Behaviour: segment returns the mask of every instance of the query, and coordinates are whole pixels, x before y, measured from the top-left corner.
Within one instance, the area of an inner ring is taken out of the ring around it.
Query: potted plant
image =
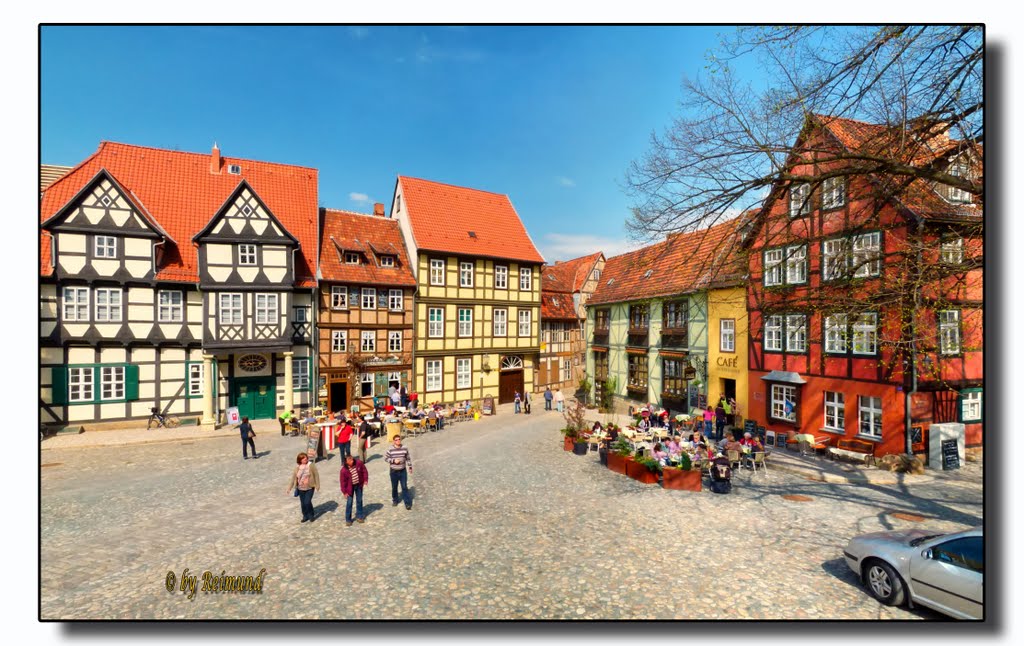
[[[662,486],[666,489],[693,491],[701,491],[702,487],[702,476],[699,464],[694,466],[688,454],[682,453],[680,457],[680,464],[678,468],[672,467],[665,467],[662,469],[663,479]]]
[[[626,459],[629,455],[630,449],[628,442],[623,437],[619,437],[611,447],[607,457],[607,467],[614,472],[626,475]]]
[[[578,435],[576,429],[567,427],[560,430],[564,437],[563,449],[566,451],[574,451],[574,445],[578,438]]]
[[[652,458],[643,456],[638,456],[626,462],[626,475],[644,484],[657,484],[659,474],[661,467],[658,461]]]
[[[586,418],[586,411],[583,405],[578,400],[566,407],[563,416],[567,424],[565,429],[566,439],[565,450],[571,450],[577,455],[586,455],[588,448],[588,443],[585,436],[588,429]],[[569,437],[572,437],[572,446],[569,445]]]

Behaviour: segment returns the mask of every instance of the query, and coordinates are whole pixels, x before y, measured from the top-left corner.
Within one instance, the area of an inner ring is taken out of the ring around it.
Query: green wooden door
[[[260,419],[271,419],[275,417],[275,381],[273,377],[236,378],[233,383],[234,397],[234,405],[238,407],[240,416],[247,417],[251,420]]]

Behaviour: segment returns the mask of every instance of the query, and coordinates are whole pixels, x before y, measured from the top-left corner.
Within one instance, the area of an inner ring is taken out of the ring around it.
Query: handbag
[[[298,497],[299,495],[299,490],[297,486],[296,486],[294,490],[293,495],[294,497]]]
[[[255,437],[255,433],[254,430],[250,429],[248,432],[247,436],[249,439],[253,439]]]

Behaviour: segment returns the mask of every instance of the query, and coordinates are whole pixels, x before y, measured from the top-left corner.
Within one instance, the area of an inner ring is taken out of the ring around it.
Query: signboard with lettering
[[[318,453],[321,428],[314,424],[309,424],[307,427],[307,456],[310,463],[312,463],[316,461]]]
[[[482,413],[485,415],[490,415],[494,414],[494,405],[493,396],[488,395],[483,398],[482,403]]]
[[[235,425],[241,423],[241,419],[239,413],[238,407],[229,407],[226,411],[226,419],[228,425]]]
[[[696,370],[693,366],[688,366],[684,368],[683,375],[684,380],[693,380],[696,376]]]
[[[747,419],[744,424],[744,432],[750,432],[753,436],[758,430],[757,425],[755,420]],[[764,428],[762,427],[761,431],[763,432]]]
[[[776,435],[774,431],[768,430],[766,437],[762,442],[763,446],[774,446],[776,442]]]
[[[954,439],[949,440],[943,440],[941,444],[942,466],[943,470],[954,470],[960,468],[958,440]]]

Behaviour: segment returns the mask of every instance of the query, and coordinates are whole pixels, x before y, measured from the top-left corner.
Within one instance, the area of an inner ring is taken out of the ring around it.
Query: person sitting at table
[[[395,406],[389,401],[385,406],[383,410],[386,416],[393,416],[395,412]]]
[[[668,449],[669,454],[674,456],[679,454],[682,450],[682,445],[680,444],[678,436],[671,436],[665,447]]]
[[[637,425],[637,429],[642,432],[646,432],[650,428],[650,424],[647,417],[641,416],[640,420]]]
[[[744,448],[749,448],[751,452],[762,451],[764,450],[758,438],[753,437],[750,432],[745,432],[743,438],[739,442]]]
[[[429,419],[437,420],[437,427],[439,430],[443,428],[443,417],[439,416],[436,408],[432,407],[425,417]]]
[[[742,452],[744,446],[739,442],[735,440],[735,436],[732,432],[727,435],[728,440],[725,445],[725,451],[733,450],[737,451]]]
[[[717,441],[715,445],[719,451],[725,451],[728,444],[732,439],[731,434]]]
[[[618,428],[613,426],[609,426],[606,432],[609,437],[609,442],[613,442],[617,439],[619,432]]]
[[[669,454],[664,451],[660,442],[654,444],[652,451],[652,457],[656,460],[658,460],[660,464],[664,465],[667,464],[669,458]]]
[[[592,427],[591,432],[591,434],[600,434],[603,432],[603,428],[600,422],[596,421]]]

